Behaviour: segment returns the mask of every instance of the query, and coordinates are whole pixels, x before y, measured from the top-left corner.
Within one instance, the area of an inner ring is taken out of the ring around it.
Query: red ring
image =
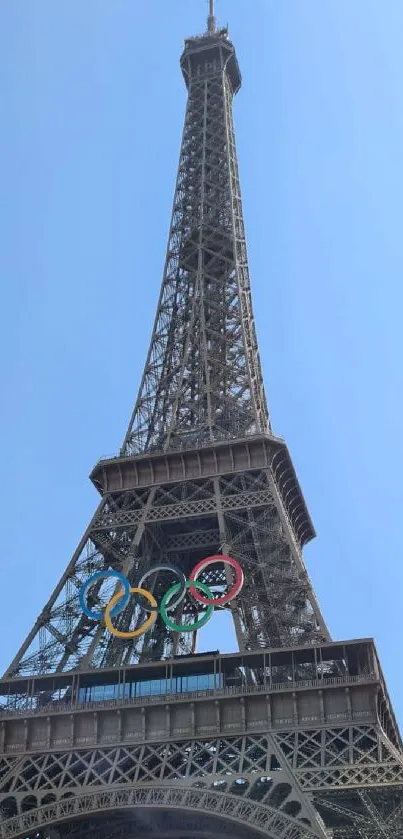
[[[237,560],[227,555],[214,555],[204,559],[197,563],[190,573],[189,578],[192,581],[196,581],[200,573],[205,567],[218,562],[222,562],[229,565],[235,569],[235,582],[231,590],[224,595],[218,598],[208,598],[204,597],[195,589],[189,587],[189,593],[198,601],[205,605],[222,605],[228,602],[238,595],[244,583],[244,575],[241,567]]]

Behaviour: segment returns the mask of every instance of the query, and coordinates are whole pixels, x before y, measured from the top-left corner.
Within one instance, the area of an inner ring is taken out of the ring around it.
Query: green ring
[[[191,625],[181,625],[173,623],[168,616],[167,611],[169,600],[179,589],[181,584],[179,583],[173,585],[164,595],[161,601],[160,608],[160,613],[163,620],[167,627],[173,631],[184,633],[195,631],[205,625],[211,617],[214,610],[214,605],[209,605],[204,616]],[[214,597],[207,585],[198,581],[188,580],[185,585],[187,589],[191,587],[200,589],[210,600]]]

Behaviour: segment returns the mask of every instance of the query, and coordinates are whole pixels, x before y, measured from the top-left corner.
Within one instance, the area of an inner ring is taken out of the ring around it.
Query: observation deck
[[[357,810],[371,818],[379,810],[393,815],[399,790],[403,789],[403,763],[400,737],[373,641],[364,639],[312,645],[296,649],[269,649],[251,653],[222,655],[215,652],[126,667],[3,680],[0,684],[0,757],[6,767],[17,760],[23,785],[5,792],[1,805],[8,817],[0,831],[2,839],[14,839],[22,835],[18,812],[39,806],[38,780],[46,779],[44,806],[38,811],[47,822],[54,812],[71,820],[85,813],[116,810],[116,805],[134,808],[131,813],[145,803],[160,807],[185,806],[188,795],[192,809],[202,808],[208,795],[208,812],[227,811],[227,819],[249,810],[252,827],[261,825],[264,837],[281,821],[286,839],[315,839],[329,835],[339,839],[359,839],[363,835],[354,821]],[[232,839],[252,839],[254,832],[228,825]],[[63,783],[64,773],[69,777],[67,802]],[[102,838],[112,834],[100,831]]]
[[[188,480],[195,480],[248,471],[269,469],[287,517],[291,525],[297,541],[301,547],[315,537],[315,532],[287,446],[282,438],[269,434],[258,434],[239,439],[231,439],[207,443],[164,452],[149,452],[141,455],[105,458],[99,461],[90,474],[90,479],[102,496],[109,493],[180,482]],[[261,504],[267,503],[262,495]]]
[[[181,67],[185,82],[188,89],[192,78],[211,75],[212,71],[226,70],[234,95],[238,92],[242,83],[242,78],[234,46],[228,38],[228,32],[226,28],[217,30],[213,33],[207,33],[202,36],[196,36],[185,40],[185,48],[181,58]]]
[[[0,752],[7,753],[60,746],[64,739],[71,745],[107,742],[113,731],[113,740],[169,739],[177,735],[190,736],[232,731],[286,728],[290,725],[311,726],[352,721],[374,724],[381,715],[384,733],[396,748],[401,748],[401,741],[373,640],[362,639],[313,645],[308,647],[264,650],[257,652],[222,654],[218,652],[205,653],[126,667],[64,673],[4,680],[0,684]],[[165,714],[168,702],[171,709],[170,714]]]

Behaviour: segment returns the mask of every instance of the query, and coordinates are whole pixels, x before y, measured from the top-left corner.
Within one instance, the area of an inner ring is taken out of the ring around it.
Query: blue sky
[[[1,375],[2,503],[2,586],[0,666],[3,671],[32,624],[69,559],[97,504],[97,494],[86,477],[99,456],[116,453],[122,441],[142,372],[160,286],[186,97],[178,63],[184,36],[202,31],[206,12],[205,0],[34,0],[10,0],[0,5],[1,134],[0,139],[0,273],[2,286]],[[267,392],[275,431],[287,439],[319,537],[305,551],[306,563],[334,638],[375,636],[394,704],[401,720],[403,713],[401,653],[402,552],[401,515],[403,458],[402,443],[403,109],[402,0],[252,0],[217,0],[218,21],[229,22],[245,81],[236,102],[235,115],[255,311]]]

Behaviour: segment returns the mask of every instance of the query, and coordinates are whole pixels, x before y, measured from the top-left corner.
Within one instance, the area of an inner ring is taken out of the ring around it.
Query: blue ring
[[[130,597],[130,585],[128,580],[122,573],[112,570],[102,570],[95,573],[84,583],[79,592],[79,599],[82,610],[88,617],[94,620],[103,620],[103,612],[95,612],[88,609],[85,599],[88,589],[97,579],[115,577],[122,583],[124,590],[124,597],[111,611],[111,617],[120,613],[128,604]]]

